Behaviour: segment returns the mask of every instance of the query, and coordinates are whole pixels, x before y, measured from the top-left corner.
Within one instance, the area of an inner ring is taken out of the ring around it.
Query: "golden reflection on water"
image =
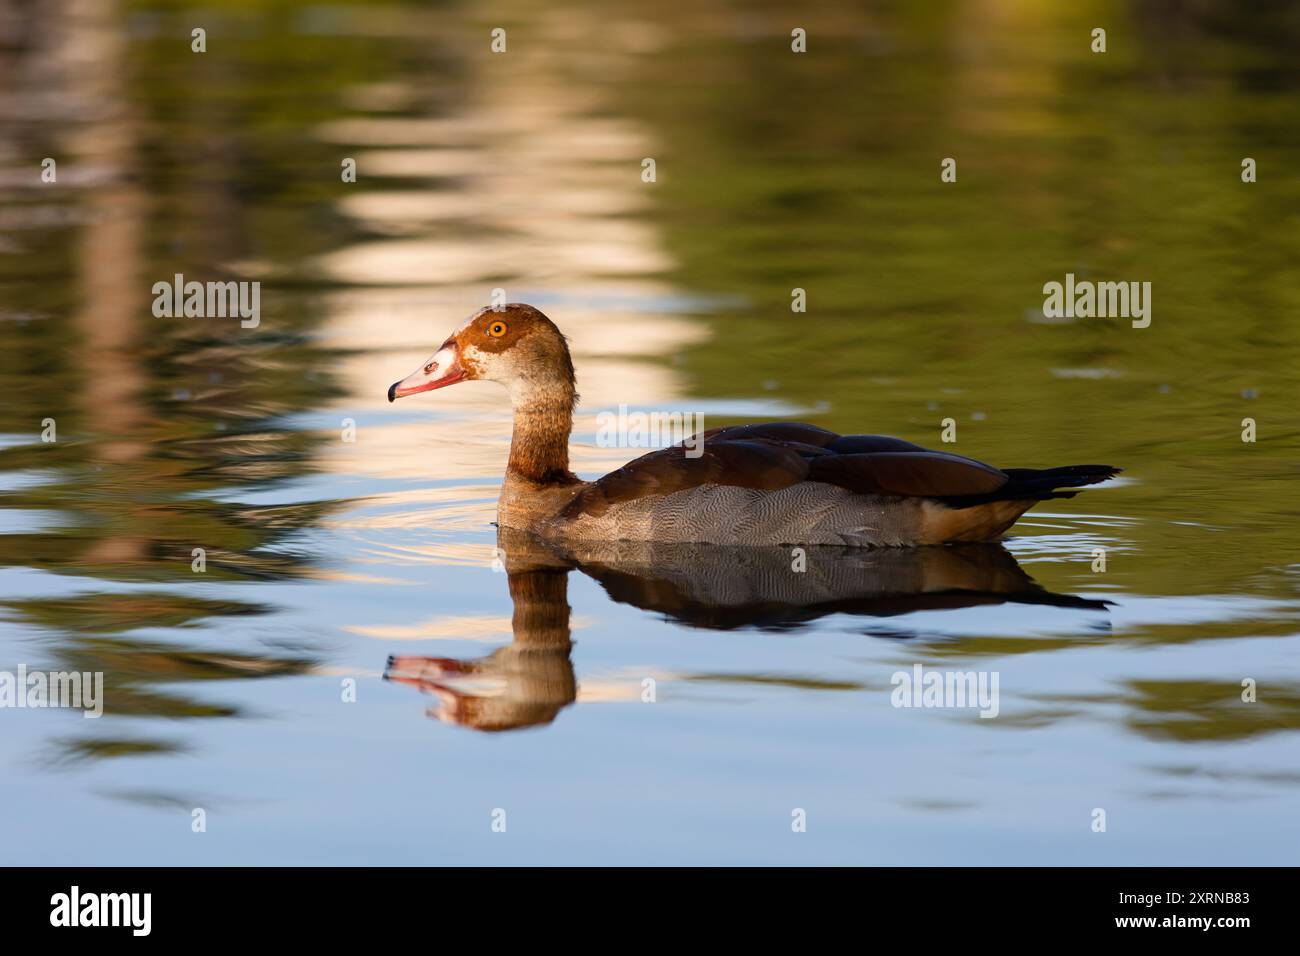
[[[372,144],[358,157],[359,181],[338,203],[339,211],[382,239],[369,239],[329,252],[318,263],[322,275],[353,287],[327,297],[320,335],[327,348],[366,350],[344,357],[337,374],[350,395],[335,406],[340,414],[383,408],[386,385],[426,358],[464,317],[487,301],[499,275],[509,299],[561,303],[561,327],[571,340],[583,403],[575,422],[575,434],[595,433],[594,410],[639,400],[672,401],[685,391],[665,363],[653,361],[707,338],[707,329],[687,319],[635,307],[634,303],[663,301],[678,291],[659,278],[675,266],[653,224],[643,218],[651,185],[641,182],[639,161],[651,138],[629,121],[601,116],[600,89],[574,86],[564,79],[561,54],[532,52],[520,67],[500,71],[481,66],[471,82],[475,95],[444,117],[419,119],[373,115],[323,123],[316,133],[323,142]],[[347,474],[442,481],[500,477],[510,432],[510,408],[504,390],[490,383],[471,383],[428,396],[405,412],[414,420],[366,427],[354,446],[327,445],[321,450],[324,466]],[[578,443],[573,448],[573,466],[581,472],[603,472],[624,463],[627,451]],[[355,527],[421,526],[431,515],[408,512],[344,521]],[[453,531],[486,515],[464,504],[438,510],[439,526]]]

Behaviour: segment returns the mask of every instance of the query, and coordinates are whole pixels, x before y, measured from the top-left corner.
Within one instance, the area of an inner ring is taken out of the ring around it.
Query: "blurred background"
[[[1300,712],[1299,425],[1300,9],[1291,3],[1119,2],[754,3],[347,3],[0,0],[0,666],[104,671],[107,713],[96,722],[65,711],[0,711],[0,860],[13,863],[443,863],[447,862],[1293,863]],[[388,406],[384,396],[497,288],[548,313],[572,339],[581,393],[573,467],[592,478],[640,452],[596,447],[596,413],[618,407],[701,412],[709,425],[787,417],[937,445],[943,418],[957,421],[957,453],[1024,467],[1099,461],[1126,467],[1123,482],[1029,514],[1007,548],[1043,587],[1113,602],[1108,610],[1003,606],[867,618],[831,614],[800,627],[705,630],[620,602],[580,574],[568,583],[576,693],[506,734],[434,723],[475,723],[463,700],[513,694],[510,683],[425,695],[381,678],[389,654],[478,659],[520,636],[505,575],[493,571],[495,496],[510,434],[505,393],[477,383]],[[890,709],[889,674],[916,663],[1000,671],[1001,717]],[[1152,322],[1044,319],[1042,286],[1065,277],[1152,282]],[[154,317],[152,283],[186,279],[261,281],[261,322]],[[511,810],[508,836],[489,832],[493,807]],[[809,833],[790,834],[790,808],[808,809]],[[1108,808],[1109,832],[1090,832],[1092,808]],[[641,704],[645,676],[659,680],[658,704]],[[957,159],[958,182],[940,183],[942,158]],[[209,833],[191,833],[192,809],[207,809]],[[1240,702],[1242,679],[1259,681],[1258,702]],[[792,28],[806,29],[808,53],[790,52]],[[1258,162],[1258,183],[1241,182],[1242,158]],[[807,290],[807,313],[791,313],[793,288]],[[1107,29],[1106,53],[1090,51],[1093,28]]]

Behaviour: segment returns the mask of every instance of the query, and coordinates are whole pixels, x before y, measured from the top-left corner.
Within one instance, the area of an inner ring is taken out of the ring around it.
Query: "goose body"
[[[710,430],[676,445],[648,453],[596,481],[582,481],[568,469],[568,442],[577,395],[572,361],[564,337],[549,319],[530,305],[513,304],[479,311],[458,328],[420,370],[389,387],[389,400],[473,379],[497,381],[509,390],[515,415],[511,451],[498,508],[498,525],[559,542],[647,541],[673,544],[892,547],[996,540],[1028,509],[1042,500],[1074,496],[1073,489],[1111,479],[1120,469],[1099,464],[1042,469],[1000,469],[979,461],[885,436],[837,434],[813,425],[789,422],[734,426]]]

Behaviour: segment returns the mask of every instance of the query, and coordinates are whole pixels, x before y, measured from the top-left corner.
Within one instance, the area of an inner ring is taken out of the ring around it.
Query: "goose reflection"
[[[1049,592],[1030,578],[1006,549],[997,543],[902,549],[751,548],[623,542],[559,548],[521,533],[500,529],[497,549],[506,571],[513,608],[513,642],[484,657],[469,659],[409,656],[390,657],[384,678],[432,694],[438,701],[427,713],[439,720],[488,732],[545,726],[577,698],[577,682],[570,656],[572,646],[567,588],[568,574],[575,569],[598,581],[612,600],[657,613],[686,626],[713,629],[794,629],[829,614],[843,614],[879,618],[927,610],[950,610],[1013,603],[1104,611],[1108,602]]]
[[[509,591],[513,605],[512,643],[484,657],[462,660],[449,658],[405,656],[389,657],[384,679],[413,686],[436,697],[438,703],[428,711],[431,717],[483,731],[511,730],[550,724],[561,709],[575,701],[577,688],[571,655],[570,608],[567,602],[568,566],[548,567],[516,557],[506,559]]]

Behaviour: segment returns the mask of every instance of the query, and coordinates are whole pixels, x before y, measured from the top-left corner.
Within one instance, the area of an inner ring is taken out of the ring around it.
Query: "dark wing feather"
[[[996,468],[969,458],[941,452],[925,451],[890,452],[868,454],[845,454],[819,457],[810,461],[809,480],[833,484],[858,493],[898,496],[918,496],[929,497],[990,494],[1007,483],[1007,475]]]
[[[701,456],[691,458],[687,449],[679,445],[649,453],[598,480],[579,493],[561,513],[563,517],[573,518],[583,514],[600,515],[611,505],[653,495],[664,495],[708,484],[719,484],[766,490],[777,490],[806,480],[809,468],[807,460],[796,450],[779,443],[750,440],[715,440],[706,440]]]
[[[1119,471],[1108,466],[1070,466],[1052,469],[1000,469],[964,456],[926,449],[901,439],[876,435],[840,435],[812,425],[791,422],[729,426],[710,429],[678,445],[648,453],[584,488],[561,513],[567,518],[603,514],[611,505],[653,495],[665,495],[712,483],[773,491],[805,481],[828,483],[861,494],[930,498],[955,509],[1004,500],[1038,500],[1072,494],[1054,490],[1104,481]],[[702,447],[699,457],[689,454]]]
[[[824,447],[841,438],[838,434],[809,424],[794,422],[774,422],[727,426],[709,429],[687,441],[697,440],[702,437],[706,444],[716,441],[757,440],[780,442],[793,442],[820,447]]]
[[[872,435],[844,435],[823,446],[829,451],[842,455],[887,452],[925,452],[929,450],[910,442],[890,436]]]
[[[1077,465],[1043,469],[1005,468],[1008,482],[993,494],[964,494],[941,498],[941,503],[952,508],[966,508],[1001,500],[1029,500],[1036,501],[1073,497],[1077,492],[1067,490],[1100,483],[1116,476],[1123,469],[1106,465]]]

